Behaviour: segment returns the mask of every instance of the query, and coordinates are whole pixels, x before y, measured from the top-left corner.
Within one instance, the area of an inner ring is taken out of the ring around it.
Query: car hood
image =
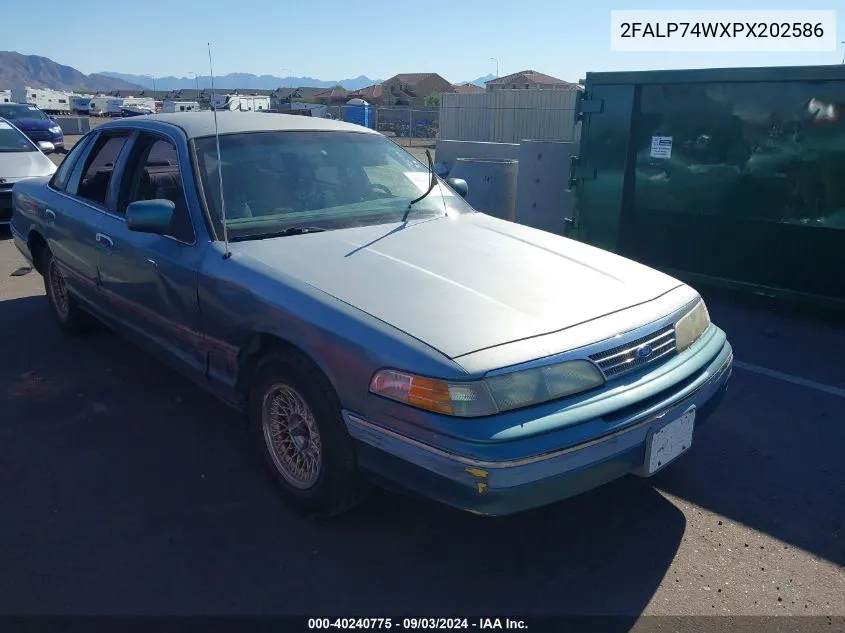
[[[12,123],[19,129],[22,131],[39,131],[48,130],[53,126],[57,125],[55,121],[47,119],[48,120],[40,119],[15,119]]]
[[[652,300],[683,284],[669,276],[613,254],[573,240],[478,213],[449,218],[422,220],[415,223],[372,226],[237,243],[230,245],[236,257],[248,265],[251,260],[265,265],[264,273],[290,275],[393,326],[454,358],[479,350],[558,331]]]
[[[29,152],[0,152],[0,178],[8,183],[12,183],[23,178],[44,176],[52,174],[56,169],[55,164],[39,150]]]

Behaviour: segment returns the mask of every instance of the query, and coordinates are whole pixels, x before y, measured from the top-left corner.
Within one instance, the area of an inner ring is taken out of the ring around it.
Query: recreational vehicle
[[[248,111],[262,111],[270,108],[270,97],[257,95],[221,94],[214,94],[211,100],[211,108],[217,110]]]
[[[200,104],[196,101],[165,100],[161,111],[167,113],[181,112],[198,111],[200,110]]]
[[[29,104],[48,114],[70,114],[70,97],[69,93],[45,88],[21,87],[11,89],[10,97],[12,102],[23,104]]]
[[[89,115],[98,117],[104,116],[108,101],[113,97],[111,97],[100,95],[90,99],[89,105]]]
[[[147,110],[143,113],[155,113],[156,109],[155,100],[151,98],[129,97],[116,97],[107,99],[104,116],[113,117],[120,117],[125,115],[124,110],[128,110],[136,114],[141,113],[141,110]]]
[[[90,111],[90,105],[92,98],[91,96],[81,95],[71,95],[70,100],[71,112],[80,115],[88,115]]]

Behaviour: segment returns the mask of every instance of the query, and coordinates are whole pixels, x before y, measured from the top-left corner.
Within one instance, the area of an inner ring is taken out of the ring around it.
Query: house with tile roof
[[[466,83],[462,84],[455,84],[450,92],[454,93],[463,94],[473,94],[482,93],[486,92],[485,88],[479,86],[471,83]]]
[[[385,105],[406,105],[423,106],[428,95],[450,92],[452,88],[452,84],[437,73],[402,73],[389,78],[381,84],[382,92],[382,100]]]
[[[554,89],[575,90],[579,89],[579,84],[569,82],[532,70],[525,70],[492,80],[485,82],[486,92],[492,92],[496,90],[509,89]]]

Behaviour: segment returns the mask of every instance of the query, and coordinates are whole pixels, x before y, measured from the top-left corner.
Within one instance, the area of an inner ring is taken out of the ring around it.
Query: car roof
[[[286,114],[271,114],[260,112],[245,112],[217,111],[217,124],[220,134],[267,131],[339,131],[378,134],[378,132],[365,127],[334,120]],[[165,113],[132,117],[130,122],[119,121],[103,124],[97,128],[122,127],[138,122],[163,123],[179,127],[189,139],[213,136],[215,132],[214,113],[210,111]]]

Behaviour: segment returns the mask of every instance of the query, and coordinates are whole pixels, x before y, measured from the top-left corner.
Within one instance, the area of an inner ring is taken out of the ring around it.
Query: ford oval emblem
[[[648,358],[652,354],[653,350],[652,345],[646,344],[637,348],[634,352],[635,357],[640,360],[644,360]]]

